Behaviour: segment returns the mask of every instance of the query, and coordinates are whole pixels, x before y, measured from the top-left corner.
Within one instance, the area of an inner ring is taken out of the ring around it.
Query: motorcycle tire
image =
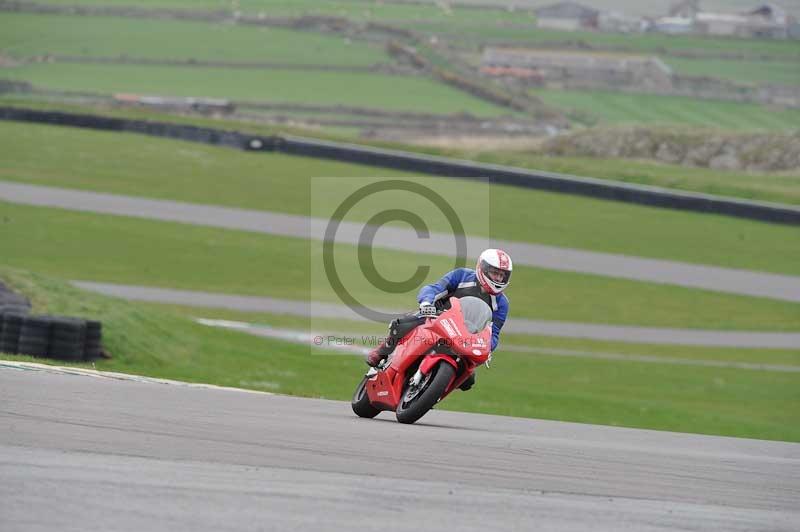
[[[369,378],[365,376],[358,385],[355,391],[351,402],[351,406],[355,414],[363,418],[374,418],[380,411],[372,405],[366,392],[366,383]]]
[[[408,399],[410,383],[405,385],[403,395],[397,407],[396,416],[398,422],[406,424],[414,423],[427,413],[442,397],[455,374],[455,370],[448,362],[439,362],[431,371],[429,375],[420,384],[421,389],[412,397]]]

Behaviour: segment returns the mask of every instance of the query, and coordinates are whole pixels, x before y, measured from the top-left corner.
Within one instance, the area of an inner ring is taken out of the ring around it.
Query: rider
[[[500,331],[506,321],[509,305],[507,296],[501,292],[509,285],[512,269],[512,262],[510,256],[500,249],[486,249],[479,256],[475,270],[464,268],[455,269],[444,275],[438,282],[422,287],[417,296],[420,311],[391,321],[388,338],[369,353],[366,358],[367,364],[374,367],[391,354],[398,341],[410,331],[425,321],[425,316],[435,315],[436,307],[442,308],[450,297],[475,296],[486,302],[492,310],[492,328],[491,351],[495,350],[498,344]],[[462,384],[462,389],[469,389],[474,382],[474,378]]]

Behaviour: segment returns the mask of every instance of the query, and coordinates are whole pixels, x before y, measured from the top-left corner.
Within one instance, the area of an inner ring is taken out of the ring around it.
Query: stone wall
[[[591,129],[551,139],[543,145],[542,150],[549,155],[648,159],[666,163],[726,170],[753,171],[800,171],[800,131],[793,134],[773,134],[765,133],[724,135],[702,131],[662,130],[641,128]]]

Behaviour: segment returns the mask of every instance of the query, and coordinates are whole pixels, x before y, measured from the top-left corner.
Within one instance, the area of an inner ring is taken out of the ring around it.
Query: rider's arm
[[[465,269],[461,268],[450,271],[435,283],[423,286],[418,293],[417,299],[419,303],[427,302],[432,303],[446,297],[457,289],[460,282],[462,282],[465,275]]]
[[[494,352],[499,342],[499,334],[507,318],[509,306],[508,298],[504,294],[496,298],[497,304],[497,310],[493,311],[492,328],[491,351]]]

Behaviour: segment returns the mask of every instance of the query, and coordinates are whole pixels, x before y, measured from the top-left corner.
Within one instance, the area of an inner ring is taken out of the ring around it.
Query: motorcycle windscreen
[[[491,309],[486,302],[476,297],[468,296],[460,298],[461,308],[465,324],[471,334],[476,334],[481,332],[492,319],[492,313]]]

